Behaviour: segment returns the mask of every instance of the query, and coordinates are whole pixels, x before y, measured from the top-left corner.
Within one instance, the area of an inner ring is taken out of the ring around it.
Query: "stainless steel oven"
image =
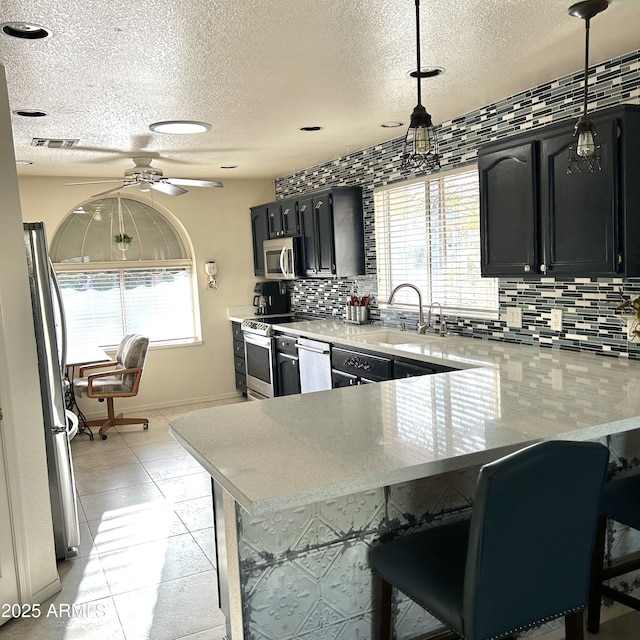
[[[249,319],[242,322],[245,347],[246,384],[247,398],[253,400],[270,398],[275,396],[276,376],[275,345],[272,325],[253,319]]]

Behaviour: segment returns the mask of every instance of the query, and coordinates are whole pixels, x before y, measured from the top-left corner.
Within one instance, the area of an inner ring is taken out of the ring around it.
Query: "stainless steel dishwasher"
[[[300,337],[297,342],[299,361],[300,383],[301,393],[304,393],[332,389],[331,366],[331,344]]]

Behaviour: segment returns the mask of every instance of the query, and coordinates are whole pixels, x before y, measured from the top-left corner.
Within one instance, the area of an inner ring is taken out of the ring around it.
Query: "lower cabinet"
[[[392,359],[365,351],[348,349],[333,346],[331,351],[332,373],[332,382],[333,388],[363,384],[388,380],[392,378]]]
[[[245,361],[244,340],[241,328],[241,323],[237,322],[232,322],[233,343],[234,355],[235,385],[236,389],[242,392],[246,397],[246,372]]]
[[[283,396],[297,394],[301,392],[300,379],[296,346],[297,341],[295,337],[280,334],[275,337],[277,377],[277,396]]]
[[[393,365],[393,378],[398,379],[447,372],[457,370],[454,368],[432,363],[406,359],[396,358]]]

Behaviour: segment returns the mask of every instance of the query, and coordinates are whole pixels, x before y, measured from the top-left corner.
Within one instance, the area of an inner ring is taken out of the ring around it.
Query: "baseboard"
[[[36,604],[40,604],[51,598],[61,591],[62,587],[59,577],[56,577],[56,579],[37,592],[32,595],[31,603]]]
[[[137,405],[129,405],[125,408],[121,409],[118,408],[118,398],[114,402],[116,413],[122,411],[125,415],[144,414],[144,412],[158,410],[167,409],[178,406],[215,402],[238,398],[241,394],[236,391],[223,394],[163,402]],[[85,415],[87,419],[97,419],[105,415],[106,411],[106,404],[93,399],[92,404],[97,404],[97,411],[86,411]]]

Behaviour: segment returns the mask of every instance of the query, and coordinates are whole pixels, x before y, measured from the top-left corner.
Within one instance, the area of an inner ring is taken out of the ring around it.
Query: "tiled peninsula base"
[[[214,481],[214,495],[222,608],[227,620],[227,634],[231,640],[367,640],[372,637],[373,597],[368,557],[371,546],[384,536],[404,533],[468,515],[474,491],[478,467],[355,494],[260,516],[251,516]],[[398,640],[415,640],[440,627],[440,623],[401,594],[396,593],[394,605],[395,628]],[[612,450],[611,467],[613,475],[635,472],[640,460],[640,432],[633,431],[601,439]],[[609,533],[607,554],[617,557],[640,547],[640,541],[626,530],[612,526]],[[523,638],[538,636],[562,624],[562,619],[524,633]],[[631,590],[639,585],[629,584]]]

